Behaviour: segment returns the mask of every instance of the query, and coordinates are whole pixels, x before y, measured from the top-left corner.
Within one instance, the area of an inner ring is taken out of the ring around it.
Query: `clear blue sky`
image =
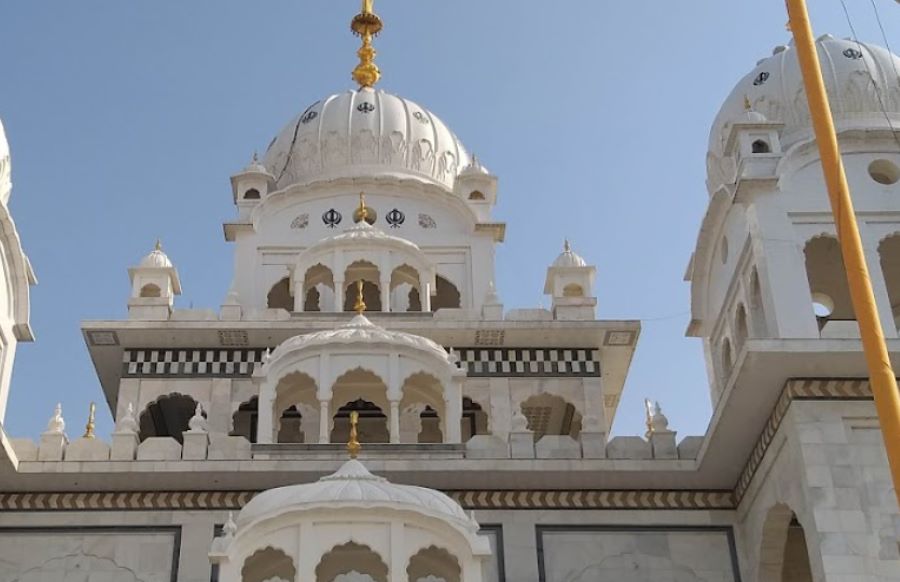
[[[704,180],[708,127],[734,83],[776,45],[788,42],[783,1],[620,1],[378,0],[376,6],[387,26],[377,43],[383,88],[415,100],[439,115],[501,180],[497,217],[508,222],[507,240],[498,251],[498,288],[507,307],[539,306],[545,269],[568,236],[577,251],[598,267],[599,317],[643,319],[643,331],[613,431],[619,434],[643,433],[642,397],[658,398],[680,436],[704,433],[709,417],[707,378],[699,340],[685,338],[690,289],[682,279],[707,202]],[[5,427],[13,436],[38,436],[57,401],[62,401],[71,434],[83,427],[89,400],[104,400],[79,330],[80,320],[126,317],[128,270],[160,237],[179,270],[185,290],[180,306],[218,307],[232,277],[232,247],[223,241],[221,223],[233,215],[229,179],[296,114],[324,95],[350,88],[357,42],[349,33],[349,19],[359,9],[357,0],[159,0],[152,2],[34,0],[4,3],[0,11],[0,110],[13,151],[13,215],[40,282],[32,291],[32,322],[38,342],[20,346]],[[815,0],[812,15],[817,34],[850,35],[838,0]],[[868,0],[847,0],[860,39],[883,44]],[[877,0],[893,49],[900,48],[900,7],[892,0]],[[109,412],[101,406],[97,431],[104,435],[112,429]]]

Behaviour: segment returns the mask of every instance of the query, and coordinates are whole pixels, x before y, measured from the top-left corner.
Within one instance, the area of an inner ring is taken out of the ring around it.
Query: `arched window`
[[[463,400],[462,424],[461,429],[462,441],[466,442],[472,437],[478,435],[488,434],[488,414],[483,410],[482,406],[468,397],[464,397]]]
[[[251,188],[246,191],[244,195],[244,200],[257,200],[261,198],[260,193],[257,189]]]
[[[546,435],[567,435],[577,439],[581,430],[581,416],[572,404],[567,402],[562,397],[544,393],[527,399],[521,405],[521,411],[528,422],[527,426],[529,430],[533,431],[535,442]]]
[[[306,297],[304,303],[304,312],[317,312],[321,311],[321,295],[316,287],[312,287],[307,290]]]
[[[267,296],[267,307],[273,309],[284,309],[290,312],[294,310],[294,298],[290,291],[290,284],[289,280],[286,276],[272,287]]]
[[[347,582],[366,579],[361,576],[367,576],[376,582],[388,582],[388,568],[381,556],[368,546],[352,542],[334,547],[322,557],[315,570],[316,582]]]
[[[257,443],[258,411],[258,397],[254,396],[247,401],[241,404],[238,409],[232,416],[232,429],[229,436],[242,436],[252,443]]]
[[[195,414],[197,403],[193,398],[179,393],[174,393],[161,397],[148,405],[140,415],[139,422],[140,431],[139,436],[141,441],[151,437],[171,437],[181,443],[183,439],[182,433],[188,430],[190,420]]]
[[[245,559],[241,571],[241,582],[265,582],[273,579],[291,581],[295,580],[296,569],[292,559],[281,550],[270,547],[266,547],[255,552]]]
[[[585,293],[582,286],[574,283],[570,283],[563,288],[563,297],[584,297]]]
[[[161,291],[160,287],[152,283],[148,283],[143,286],[140,291],[140,297],[145,298],[157,298],[161,297]]]
[[[820,236],[810,240],[806,245],[804,250],[806,267],[814,313],[819,323],[819,328],[823,334],[827,333],[826,326],[830,327],[832,322],[854,321],[855,317],[851,301],[849,288],[838,241],[830,236]]]
[[[474,201],[483,201],[486,199],[483,193],[477,190],[474,191],[469,194],[469,200]]]
[[[442,308],[461,308],[461,297],[459,292],[455,285],[442,276],[436,276],[436,294],[432,300],[432,310],[435,311]]]
[[[433,546],[424,548],[411,557],[407,569],[408,580],[416,582],[423,580],[433,581],[442,580],[446,582],[461,582],[461,568],[457,559],[447,550]]]
[[[751,145],[751,152],[754,154],[763,154],[771,152],[769,144],[764,140],[758,139],[753,141]]]
[[[882,240],[878,247],[881,267],[894,320],[895,327],[900,326],[900,234],[894,234]]]
[[[763,524],[763,533],[760,545],[760,559],[758,579],[775,582],[813,582],[804,530],[793,511],[784,504],[778,504],[770,509]]]

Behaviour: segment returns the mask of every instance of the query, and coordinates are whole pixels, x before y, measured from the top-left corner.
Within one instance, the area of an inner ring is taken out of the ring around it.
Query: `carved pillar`
[[[344,281],[343,279],[335,279],[334,282],[335,286],[334,299],[332,306],[332,312],[342,312],[344,307],[343,305],[345,296]]]
[[[444,441],[447,443],[461,443],[462,394],[462,377],[452,377],[445,393],[445,399],[446,417],[444,425]]]
[[[269,444],[274,443],[274,405],[275,395],[264,387],[260,395],[258,403],[258,416],[257,437],[258,443]]]
[[[426,275],[420,275],[419,288],[419,293],[422,312],[428,312],[432,311],[431,294],[431,286],[426,277]]]
[[[382,311],[386,313],[392,311],[391,305],[390,282],[390,278],[386,279],[382,278],[380,281],[380,288]]]
[[[329,408],[329,400],[320,400],[320,407],[319,414],[320,412],[319,431],[319,444],[325,444],[329,443],[329,429],[330,425]]]
[[[400,416],[399,401],[391,400],[390,403],[389,426],[390,438],[390,443],[395,444],[401,442],[400,437]]]

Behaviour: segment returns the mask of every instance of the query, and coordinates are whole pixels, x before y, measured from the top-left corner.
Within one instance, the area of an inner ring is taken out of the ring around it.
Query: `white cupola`
[[[153,320],[167,320],[172,312],[175,295],[180,295],[182,291],[177,271],[167,255],[162,250],[161,245],[158,240],[154,250],[144,257],[137,266],[129,269],[129,274],[132,285],[131,297],[128,304],[130,319]]]
[[[596,299],[593,288],[596,268],[588,264],[584,259],[573,251],[567,239],[564,244],[564,250],[555,260],[547,271],[544,293],[552,297],[552,309],[554,318],[561,320],[591,320],[595,318]]]
[[[455,185],[455,193],[466,201],[470,207],[475,213],[479,221],[484,222],[490,221],[491,211],[497,201],[497,177],[491,174],[473,154],[470,164],[463,169],[457,178]]]
[[[256,153],[254,152],[251,162],[240,172],[231,177],[234,203],[238,206],[241,217],[249,216],[249,210],[265,198],[274,185],[275,179],[260,162]]]

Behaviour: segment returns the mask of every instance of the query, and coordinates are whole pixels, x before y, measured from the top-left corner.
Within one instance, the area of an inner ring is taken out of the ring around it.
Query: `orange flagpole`
[[[805,0],[786,0],[789,17],[789,26],[794,38],[826,184],[848,279],[852,302],[857,319],[872,390],[886,450],[897,500],[900,504],[900,395],[879,318],[855,214],[843,165]]]

